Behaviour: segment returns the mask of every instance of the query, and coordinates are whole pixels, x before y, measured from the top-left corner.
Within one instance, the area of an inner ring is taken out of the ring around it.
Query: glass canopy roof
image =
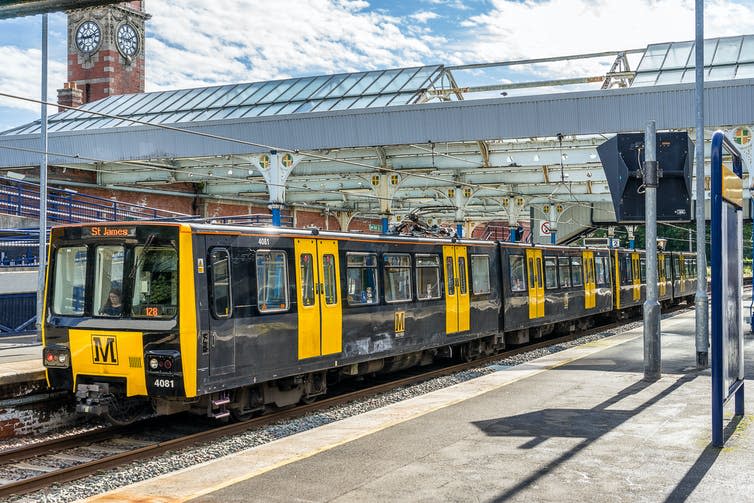
[[[106,98],[51,116],[48,122],[48,131],[86,130],[128,126],[136,124],[121,117],[157,124],[170,124],[183,122],[206,121],[311,112],[382,107],[417,103],[442,75],[445,68],[441,65],[431,66],[320,76],[169,91],[119,95]],[[37,121],[0,134],[11,135],[38,133],[41,125]],[[105,117],[86,112],[95,112],[119,117]]]
[[[649,45],[638,67],[632,87],[687,83],[693,83],[695,79],[695,43],[691,41]],[[704,51],[705,81],[726,80],[754,78],[754,35],[705,39]]]

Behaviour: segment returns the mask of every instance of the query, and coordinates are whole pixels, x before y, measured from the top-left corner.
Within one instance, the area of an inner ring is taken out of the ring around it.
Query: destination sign
[[[101,226],[99,227],[84,228],[82,233],[84,237],[90,236],[91,237],[133,237],[136,235],[136,231],[135,227],[111,227]]]

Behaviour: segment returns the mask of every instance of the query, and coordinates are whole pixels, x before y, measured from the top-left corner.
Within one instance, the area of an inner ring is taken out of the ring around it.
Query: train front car
[[[64,226],[52,229],[46,285],[43,337],[43,358],[50,387],[75,391],[78,412],[104,416],[114,423],[125,423],[153,413],[153,401],[148,397],[184,399],[195,395],[195,382],[196,323],[190,227],[177,224],[130,224]],[[182,352],[181,338],[187,338]]]

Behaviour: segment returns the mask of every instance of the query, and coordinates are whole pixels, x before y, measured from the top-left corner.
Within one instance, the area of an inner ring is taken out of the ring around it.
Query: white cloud
[[[37,49],[21,49],[11,46],[0,46],[0,59],[3,63],[0,73],[0,90],[5,93],[39,100],[40,95],[41,73],[41,51]],[[58,61],[48,60],[48,101],[57,102],[56,88],[62,87],[61,83],[65,82],[66,68],[64,63]],[[13,109],[19,109],[39,112],[41,106],[37,103],[10,98],[0,97],[0,105]],[[58,110],[50,108],[50,114]]]
[[[221,0],[210,2],[199,0],[156,0],[146,4],[152,17],[148,24],[148,49],[147,81],[152,89],[183,87],[218,82],[241,82],[267,80],[294,76],[419,65],[432,54],[433,46],[443,40],[426,32],[411,32],[400,25],[401,19],[383,13],[367,10],[368,4],[363,1],[329,0],[283,0],[272,2],[257,0]]]
[[[408,16],[412,19],[420,23],[426,23],[430,20],[439,18],[440,17],[436,12],[430,11],[420,11]]]
[[[453,56],[466,62],[489,61],[503,61],[627,49],[643,48],[652,43],[671,41],[693,40],[695,35],[694,0],[492,0],[492,7],[488,12],[470,17],[461,24],[469,30],[469,38]],[[754,10],[731,0],[713,0],[705,2],[705,38],[754,33]],[[608,63],[591,60],[577,60],[566,64],[538,66],[539,72],[552,78],[591,74],[605,71]]]

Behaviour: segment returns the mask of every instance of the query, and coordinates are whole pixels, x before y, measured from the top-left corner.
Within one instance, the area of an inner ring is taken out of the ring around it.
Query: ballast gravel
[[[202,445],[164,454],[158,458],[134,463],[69,483],[52,486],[43,491],[39,491],[6,500],[15,503],[53,503],[74,501],[119,488],[129,484],[175,471],[218,458],[375,409],[444,388],[573,347],[631,330],[643,326],[641,321],[627,324],[612,330],[576,339],[570,342],[534,350],[503,359],[476,369],[466,370],[452,375],[436,378],[414,385],[404,387],[382,394],[297,418],[274,423],[236,436],[222,438]]]

